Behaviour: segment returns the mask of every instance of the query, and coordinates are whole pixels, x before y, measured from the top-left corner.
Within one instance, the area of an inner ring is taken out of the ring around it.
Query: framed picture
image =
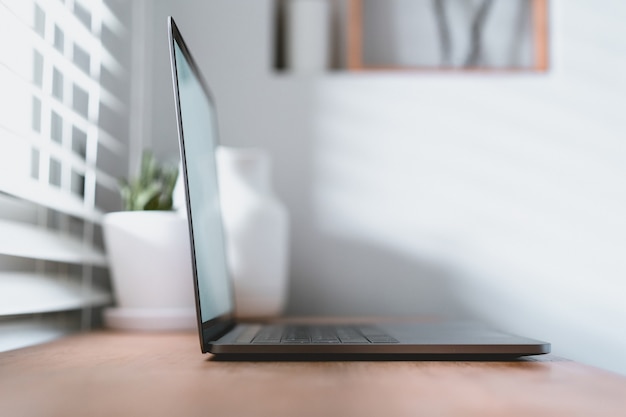
[[[348,0],[346,62],[349,70],[392,70],[396,69],[421,70],[538,71],[546,71],[549,65],[548,36],[548,0]]]

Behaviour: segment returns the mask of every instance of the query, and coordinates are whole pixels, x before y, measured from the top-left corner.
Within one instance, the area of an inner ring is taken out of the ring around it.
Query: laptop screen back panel
[[[232,284],[229,276],[226,259],[226,250],[219,198],[215,152],[219,142],[218,137],[217,116],[214,101],[206,83],[203,79],[193,58],[171,16],[168,20],[171,64],[182,167],[182,173],[185,189],[192,254],[193,269],[199,327],[201,334],[202,351],[207,351],[207,343],[232,325],[234,302]]]

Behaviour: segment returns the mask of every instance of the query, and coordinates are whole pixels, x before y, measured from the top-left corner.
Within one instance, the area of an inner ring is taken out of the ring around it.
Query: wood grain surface
[[[67,338],[47,344],[0,354],[0,416],[359,416],[626,416],[626,378],[573,362],[551,357],[512,362],[407,362],[223,362],[201,353],[195,333],[151,334],[97,332]]]

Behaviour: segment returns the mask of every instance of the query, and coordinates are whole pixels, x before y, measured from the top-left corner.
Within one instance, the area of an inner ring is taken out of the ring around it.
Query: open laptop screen
[[[187,200],[192,236],[192,246],[197,295],[202,323],[233,312],[233,295],[226,262],[226,255],[218,192],[215,150],[218,143],[215,107],[203,83],[195,65],[184,44],[174,37],[175,88],[179,109],[179,130],[184,178],[187,184]]]

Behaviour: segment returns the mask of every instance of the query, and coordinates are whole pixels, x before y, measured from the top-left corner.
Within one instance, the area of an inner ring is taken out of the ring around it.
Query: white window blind
[[[92,0],[0,0],[0,351],[48,340],[72,332],[89,329],[98,322],[98,309],[112,302],[100,227],[102,213],[118,206],[117,177],[125,174],[127,165],[129,50],[128,2]]]

